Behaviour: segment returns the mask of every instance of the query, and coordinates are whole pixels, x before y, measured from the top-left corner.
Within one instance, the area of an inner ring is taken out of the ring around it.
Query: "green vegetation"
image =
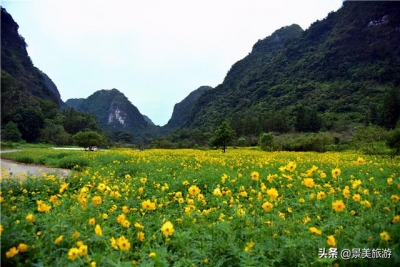
[[[2,8],[2,59],[2,102],[1,123],[4,141],[18,141],[18,133],[12,124],[16,125],[22,139],[27,142],[45,142],[57,145],[73,144],[72,135],[82,131],[94,131],[107,137],[103,145],[110,147],[114,146],[173,148],[206,147],[212,146],[210,140],[223,121],[227,121],[238,138],[231,143],[236,146],[257,146],[263,133],[273,133],[274,141],[270,148],[275,150],[316,151],[359,149],[365,153],[388,154],[387,144],[394,154],[396,149],[386,133],[399,127],[400,109],[400,57],[398,51],[399,38],[398,34],[400,5],[394,2],[374,3],[345,2],[337,12],[329,13],[325,19],[317,21],[304,31],[296,24],[279,29],[271,35],[257,42],[249,55],[234,64],[221,84],[214,88],[203,86],[194,91],[176,105],[170,121],[165,127],[155,126],[141,114],[118,89],[98,91],[86,99],[74,99],[67,101],[74,109],[66,108],[59,98],[59,92],[49,77],[34,67],[25,49],[26,43],[18,33],[18,26],[6,11]]]
[[[101,135],[95,132],[89,131],[85,132],[79,132],[73,136],[72,137],[75,143],[79,146],[81,146],[89,150],[93,150],[94,147],[97,146],[101,145],[104,140],[104,136]]]
[[[205,266],[283,266],[332,266],[335,262],[341,266],[398,266],[400,262],[400,232],[399,157],[394,159],[350,153],[318,153],[268,152],[243,149],[230,149],[223,153],[219,151],[181,150],[113,150],[90,153],[83,151],[61,151],[49,149],[33,149],[9,154],[27,161],[65,162],[76,165],[69,178],[61,179],[50,172],[36,177],[9,177],[6,172],[2,172],[0,204],[2,212],[0,221],[1,245],[1,266]],[[364,250],[362,257],[345,260],[339,255],[333,258],[323,257],[321,250],[328,252],[330,248]],[[375,254],[375,259],[366,259],[364,249],[379,251],[390,250],[390,257]]]
[[[211,140],[211,144],[214,146],[218,147],[222,147],[222,151],[225,153],[227,146],[230,145],[235,136],[235,132],[232,129],[227,121],[225,121],[215,130],[214,135]]]
[[[399,20],[397,15],[400,11],[400,4],[392,2],[378,3],[345,2],[342,8],[329,14],[325,19],[313,23],[308,30],[303,31],[296,25],[285,27],[278,30],[269,37],[259,41],[248,56],[233,65],[222,83],[214,89],[206,92],[199,98],[191,109],[189,119],[181,125],[193,129],[216,127],[222,120],[227,119],[239,136],[243,136],[255,140],[263,132],[287,133],[292,131],[305,132],[333,131],[338,132],[346,132],[361,124],[374,124],[391,130],[398,123],[400,114],[399,88],[400,82],[400,58],[398,52],[399,35],[397,31]],[[384,23],[370,23],[376,21],[381,21],[384,16]]]

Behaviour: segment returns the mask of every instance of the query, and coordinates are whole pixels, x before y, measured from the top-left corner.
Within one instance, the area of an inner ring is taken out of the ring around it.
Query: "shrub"
[[[34,163],[34,159],[32,157],[28,156],[18,156],[16,159],[16,161],[23,163],[30,164]]]

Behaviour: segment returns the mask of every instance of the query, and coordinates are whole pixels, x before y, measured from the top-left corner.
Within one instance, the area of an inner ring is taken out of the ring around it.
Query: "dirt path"
[[[44,172],[49,174],[51,173],[60,175],[63,177],[69,176],[71,171],[68,169],[53,168],[44,166],[43,165],[25,164],[5,159],[1,159],[1,177],[4,177],[10,175],[14,177],[20,177],[24,174],[41,176]],[[5,151],[0,151],[0,153],[9,153],[19,151],[17,150],[9,150]]]

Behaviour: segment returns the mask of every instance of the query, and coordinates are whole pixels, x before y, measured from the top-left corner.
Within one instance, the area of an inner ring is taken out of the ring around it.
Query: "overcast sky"
[[[28,52],[35,66],[47,74],[57,86],[63,101],[72,98],[86,98],[98,90],[117,88],[145,115],[158,125],[165,125],[171,117],[174,104],[178,103],[194,90],[203,85],[215,87],[221,83],[232,65],[247,55],[257,41],[270,35],[279,28],[296,23],[306,30],[314,21],[324,19],[330,11],[335,11],[341,7],[342,0],[163,0],[82,0],[78,1],[48,0],[3,0],[2,5],[12,16],[19,26],[19,32],[25,39],[28,45]]]

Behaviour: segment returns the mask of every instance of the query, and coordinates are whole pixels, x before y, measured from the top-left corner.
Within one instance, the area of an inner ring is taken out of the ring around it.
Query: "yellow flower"
[[[360,180],[353,180],[352,183],[352,188],[354,189],[361,185],[362,183],[362,181]]]
[[[251,248],[253,248],[255,244],[255,243],[251,241],[252,242],[248,242],[245,247],[244,250],[245,252],[249,252]]]
[[[102,230],[99,224],[98,223],[95,227],[95,234],[99,236],[102,236]]]
[[[332,207],[336,212],[340,212],[344,210],[345,209],[345,205],[342,200],[336,200],[336,201],[332,203]]]
[[[359,203],[368,208],[370,208],[372,207],[371,203],[367,200],[363,200],[365,201],[362,201]]]
[[[365,162],[365,159],[361,158],[363,157],[358,157],[357,161],[356,162],[357,164],[361,164]]]
[[[398,215],[394,217],[392,221],[393,224],[395,224],[399,222],[400,220],[400,215]]]
[[[335,180],[339,175],[340,177],[341,172],[342,171],[338,168],[336,168],[332,170],[332,175]]]
[[[388,185],[392,185],[393,184],[393,180],[390,176],[390,178],[387,178],[387,183]]]
[[[110,238],[111,247],[117,250],[118,248],[117,242],[115,238],[113,237]]]
[[[306,224],[311,221],[311,219],[308,215],[303,219],[303,223]]]
[[[274,188],[270,188],[272,189],[268,189],[267,192],[268,195],[270,199],[270,201],[272,201],[278,197],[279,195],[278,191]]]
[[[150,254],[149,252],[149,257],[151,258],[155,258],[156,257],[156,253],[155,252],[151,252]]]
[[[147,178],[140,178],[140,182],[144,184],[147,182]]]
[[[259,173],[255,171],[251,173],[251,179],[255,181],[258,181],[259,179]]]
[[[60,188],[59,191],[60,194],[64,192],[67,188],[69,184],[70,183],[63,183]]]
[[[215,188],[213,191],[213,195],[218,197],[221,196],[222,196],[222,194],[220,188]]]
[[[392,201],[395,202],[399,202],[400,198],[398,195],[392,195],[391,198]],[[400,187],[400,184],[399,185]]]
[[[75,248],[71,248],[68,253],[68,258],[71,260],[75,260],[79,255],[79,249],[74,247]]]
[[[86,245],[81,245],[79,248],[79,256],[83,256],[88,254],[88,246]]]
[[[128,228],[130,227],[130,222],[128,220],[124,220],[121,224],[123,227]]]
[[[315,184],[313,178],[305,178],[303,181],[303,183],[306,187],[311,188],[313,188]]]
[[[26,221],[27,219],[31,225],[35,222],[35,218],[34,215],[30,214],[29,213],[26,217]]]
[[[43,212],[48,213],[50,211],[51,207],[51,206],[48,205],[41,200],[37,200],[36,203],[37,201],[37,208],[39,212]]]
[[[0,235],[3,233],[4,229],[2,225],[0,223]]]
[[[123,214],[124,213],[128,213],[129,211],[129,207],[127,206],[123,206],[122,209]]]
[[[90,226],[91,225],[95,225],[95,218],[90,218],[88,222]]]
[[[10,250],[6,252],[6,256],[7,258],[11,258],[18,254],[19,252],[17,248],[16,247],[12,247],[11,249],[10,247]]]
[[[262,205],[262,208],[266,211],[268,212],[272,210],[273,206],[270,202],[266,201],[268,202],[264,202]]]
[[[329,235],[327,238],[327,244],[332,247],[336,247],[337,243],[336,245],[336,240],[334,236],[333,235]]]
[[[54,203],[57,201],[57,196],[56,195],[52,195],[49,200],[49,202]]]
[[[125,214],[121,214],[117,216],[117,222],[121,224],[122,222],[126,220],[126,215]]]
[[[18,251],[22,253],[26,252],[28,249],[28,245],[24,243],[20,243],[18,246]]]
[[[243,208],[239,208],[237,211],[237,215],[240,217],[243,217],[246,213],[246,212]]]
[[[352,197],[355,202],[359,202],[361,200],[361,196],[358,194],[354,194]]]
[[[93,261],[92,263],[91,261],[90,267],[96,267],[97,266],[95,261]]]
[[[296,163],[294,162],[289,162],[286,167],[286,171],[287,170],[291,172],[295,170],[296,168]]]
[[[317,235],[321,235],[322,233],[322,231],[315,227],[310,227],[309,230],[310,233]]]
[[[228,178],[228,175],[227,174],[223,174],[221,178],[221,183],[225,183],[227,178]]]
[[[99,185],[97,187],[98,190],[103,192],[106,188],[106,185],[103,183],[99,183]]]
[[[326,197],[326,193],[323,191],[321,191],[317,193],[317,199],[320,200]]]
[[[117,239],[117,244],[120,250],[125,251],[130,249],[130,245],[131,246],[129,241],[123,236],[121,236],[121,237]]]
[[[101,196],[94,196],[92,199],[93,206],[94,205],[98,205],[102,204],[102,200]]]
[[[144,241],[145,236],[144,232],[140,231],[139,233],[138,231],[137,237],[138,235],[138,239],[142,242]]]
[[[137,228],[141,230],[145,229],[144,228],[144,226],[138,222],[137,221],[134,225],[136,229]]]
[[[79,238],[80,234],[78,231],[75,231],[73,235],[72,234],[72,239],[74,239]]]
[[[188,191],[191,196],[195,196],[197,195],[202,191],[195,185],[193,185],[189,187]]]
[[[165,237],[172,236],[174,232],[174,228],[172,223],[170,221],[166,221],[168,222],[165,222],[161,228],[161,230],[163,234]]]
[[[385,231],[381,233],[380,232],[380,236],[383,241],[389,241],[391,239],[389,234],[387,234],[389,233]]]
[[[349,198],[350,196],[350,190],[348,186],[344,186],[346,187],[342,190],[342,194],[345,198]]]
[[[142,204],[142,208],[148,210],[155,210],[156,208],[156,204],[150,201],[151,200],[145,200],[147,201],[143,201]]]
[[[56,238],[54,242],[55,244],[59,244],[63,239],[63,235],[60,235],[60,236]]]

